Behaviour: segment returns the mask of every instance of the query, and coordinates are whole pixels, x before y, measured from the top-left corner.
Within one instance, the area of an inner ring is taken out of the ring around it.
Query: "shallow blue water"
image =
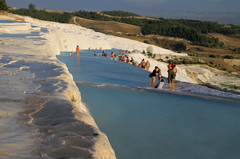
[[[95,87],[80,85],[78,86],[82,96],[82,101],[86,103],[89,108],[92,115],[100,129],[107,135],[112,146],[115,151],[117,158],[122,159],[175,159],[224,159],[228,158],[235,159],[240,158],[240,115],[240,110],[239,103],[232,103],[221,101],[211,100],[200,98],[160,93],[120,89],[101,87]]]
[[[26,23],[24,22],[17,21],[5,20],[0,20],[0,23]]]
[[[0,34],[0,37],[12,37],[21,38],[25,38],[29,36],[40,36],[39,32],[29,32],[31,33],[21,34],[12,34],[4,33]]]
[[[124,159],[193,159],[225,159],[227,158],[236,159],[240,158],[240,108],[238,103],[214,100],[180,95],[122,89],[88,86],[79,84],[78,86],[82,96],[82,101],[86,103],[99,128],[107,135],[118,159]],[[111,61],[104,58],[93,58],[93,51],[83,51],[83,55],[88,57],[80,57],[79,63],[76,57],[62,56],[58,56],[58,59],[66,63],[70,71],[73,75],[75,81],[93,82],[131,86],[133,85],[142,87],[149,86],[150,79],[147,72],[139,68],[123,63]]]
[[[73,76],[74,81],[80,81],[100,83],[109,84],[114,84],[130,86],[140,86],[142,87],[149,86],[151,85],[147,84],[151,82],[151,78],[148,77],[149,73],[149,72],[145,71],[138,67],[132,66],[132,65],[120,62],[116,62],[116,64],[113,60],[109,60],[109,56],[108,58],[100,56],[94,57],[93,55],[93,51],[83,51],[82,55],[78,58],[75,56],[71,57],[66,55],[70,53],[64,53],[60,55],[64,55],[66,56],[58,56],[58,59],[66,64],[69,69],[70,72]],[[110,50],[106,50],[107,53]]]

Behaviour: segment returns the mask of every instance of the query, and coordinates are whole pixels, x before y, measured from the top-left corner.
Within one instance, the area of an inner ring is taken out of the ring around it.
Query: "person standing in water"
[[[115,64],[117,60],[117,56],[115,54],[113,59],[115,62]]]
[[[161,75],[161,70],[157,67],[159,66],[155,66],[155,68],[151,74],[152,82],[152,86],[154,89],[155,85],[155,81],[157,76]]]
[[[77,57],[79,57],[80,50],[79,45],[77,45],[76,50]]]
[[[174,64],[170,61],[168,67],[168,86],[170,90],[172,85],[172,89],[174,89],[173,76],[173,68]]]

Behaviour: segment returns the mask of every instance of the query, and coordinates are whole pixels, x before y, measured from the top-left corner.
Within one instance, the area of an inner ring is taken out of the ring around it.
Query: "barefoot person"
[[[174,89],[173,76],[173,64],[170,60],[168,67],[168,85],[169,89],[171,89],[171,85],[172,85],[172,89]]]
[[[76,48],[77,58],[79,56],[80,50],[80,49],[78,44]]]
[[[150,62],[148,61],[147,61],[145,66],[147,71],[149,71],[150,66]]]
[[[155,68],[151,74],[150,73],[152,80],[152,86],[154,89],[155,85],[155,81],[157,76],[161,75],[161,71],[156,65]]]
[[[172,73],[173,77],[173,81],[177,80],[176,79],[176,77],[177,69],[175,64],[173,64],[173,75]]]

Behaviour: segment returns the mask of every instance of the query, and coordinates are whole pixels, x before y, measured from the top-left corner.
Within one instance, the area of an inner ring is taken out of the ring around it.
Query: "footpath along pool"
[[[84,50],[79,59],[77,56],[70,57],[68,52],[64,52],[59,55],[58,59],[66,64],[82,95],[82,100],[87,106],[100,129],[107,135],[118,159],[144,159],[148,158],[155,159],[173,159],[171,158],[185,159],[189,158],[202,159],[210,158],[213,159],[240,158],[240,106],[239,102],[196,97],[162,92],[156,92],[143,89],[135,89],[135,87],[145,88],[150,86],[151,79],[148,76],[149,73],[137,67],[124,63],[111,61],[106,58],[101,56],[93,57],[93,51]],[[108,53],[118,50],[107,50]]]

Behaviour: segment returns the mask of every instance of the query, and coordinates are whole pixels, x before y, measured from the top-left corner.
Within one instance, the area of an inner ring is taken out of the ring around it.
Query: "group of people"
[[[139,64],[139,68],[140,67],[147,70],[148,71],[149,71],[150,65],[150,61],[149,63],[148,59],[146,63],[145,59],[142,59],[141,63]]]
[[[111,55],[110,60],[114,60],[116,63],[117,60],[121,62],[129,63],[130,62],[129,57],[121,52],[120,51],[118,55],[116,55],[116,52],[111,52]]]
[[[80,51],[79,45],[77,45],[76,50],[76,56],[79,57]],[[70,51],[69,56],[74,56],[74,54],[75,53],[71,52]]]
[[[169,89],[174,89],[174,82],[176,78],[177,69],[175,64],[172,63],[172,61],[170,61],[168,67],[167,65],[168,69],[168,85]],[[157,76],[160,83],[161,80],[162,82],[161,69],[157,66],[155,66],[155,68],[152,73],[151,72],[149,76],[152,78],[152,87],[155,88],[155,81]]]
[[[126,50],[124,51],[121,50],[117,56],[115,52],[110,53],[112,54],[111,55],[110,59],[115,61],[116,63],[117,59],[122,62],[129,63],[130,63],[131,61],[132,65],[140,67],[149,71],[150,66],[150,62],[147,60],[146,62],[145,59],[142,59],[141,63],[139,64],[133,60],[133,58],[132,57],[130,61],[129,58],[126,54],[131,54],[131,52]],[[176,78],[177,69],[175,64],[172,63],[172,61],[170,61],[168,66],[168,85],[169,89],[174,89],[174,82]],[[152,78],[152,84],[151,84],[154,89],[155,87],[155,83],[157,76],[160,84],[161,81],[164,82],[161,75],[161,69],[157,66],[155,66],[155,68],[152,73],[151,72],[149,76]],[[104,50],[103,53],[98,53],[94,52],[94,57],[96,57],[96,55],[100,55],[105,56],[107,57],[108,55]],[[77,44],[76,51],[77,57],[79,56],[80,52],[79,44],[78,46]],[[70,52],[69,56],[74,56],[74,53]]]
[[[112,52],[111,55],[110,60],[114,60],[116,62],[117,60],[121,62],[129,63],[135,66],[140,67],[147,70],[148,71],[149,71],[150,65],[150,61],[149,63],[148,59],[146,63],[145,59],[142,60],[140,64],[133,60],[132,56],[130,61],[129,57],[125,54],[127,53],[127,55],[129,51],[120,51],[118,55],[117,56],[115,52]]]

